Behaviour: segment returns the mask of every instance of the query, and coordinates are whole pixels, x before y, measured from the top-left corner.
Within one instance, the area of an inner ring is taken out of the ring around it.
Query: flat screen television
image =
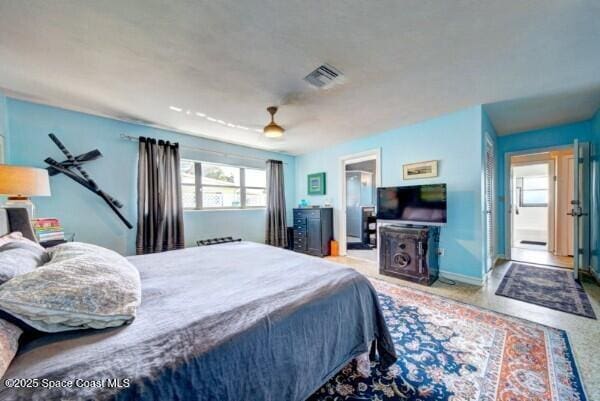
[[[403,221],[408,223],[423,224],[442,224],[446,223],[446,205],[447,201],[446,184],[434,184],[430,185],[407,186],[397,187],[383,187],[377,188],[377,219]]]

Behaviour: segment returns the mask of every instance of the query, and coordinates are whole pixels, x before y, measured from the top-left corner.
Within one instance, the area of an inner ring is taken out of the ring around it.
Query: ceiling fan
[[[265,137],[270,138],[279,138],[283,136],[285,129],[279,125],[274,121],[274,116],[278,109],[279,108],[275,106],[271,106],[266,109],[271,114],[271,122],[264,127],[263,130]]]

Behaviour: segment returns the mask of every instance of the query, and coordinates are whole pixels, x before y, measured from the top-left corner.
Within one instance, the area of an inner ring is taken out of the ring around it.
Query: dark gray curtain
[[[267,167],[266,171],[267,179],[267,217],[265,243],[271,245],[281,247],[286,247],[288,243],[287,232],[286,209],[284,186],[283,162],[276,160],[268,160],[266,163]]]
[[[155,139],[139,137],[138,183],[138,215],[136,245],[136,254],[143,254],[184,248],[183,211],[181,189],[179,147],[177,143],[173,144]]]

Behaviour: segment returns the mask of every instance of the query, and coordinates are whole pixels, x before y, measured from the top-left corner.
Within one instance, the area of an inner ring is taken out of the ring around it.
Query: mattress
[[[142,281],[142,303],[132,324],[118,328],[47,335],[24,344],[5,375],[0,390],[1,400],[52,400],[56,399],[125,400],[292,400],[304,400],[354,358],[370,350],[376,351],[384,367],[391,365],[396,359],[394,348],[381,311],[376,292],[366,278],[353,270],[321,259],[255,243],[241,242],[130,257],[130,261],[139,269]]]

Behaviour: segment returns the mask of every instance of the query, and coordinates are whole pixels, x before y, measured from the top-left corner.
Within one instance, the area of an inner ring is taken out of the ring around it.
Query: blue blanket
[[[374,342],[383,366],[391,365],[397,357],[380,308],[376,292],[365,278],[353,270],[327,261],[264,245],[242,242],[131,257],[130,261],[139,269],[142,280],[142,303],[133,324],[115,329],[47,335],[23,346],[3,379],[30,379],[31,388],[0,388],[0,400],[92,399],[97,400],[245,400],[300,401],[306,399],[330,377],[357,356],[368,351]]]

